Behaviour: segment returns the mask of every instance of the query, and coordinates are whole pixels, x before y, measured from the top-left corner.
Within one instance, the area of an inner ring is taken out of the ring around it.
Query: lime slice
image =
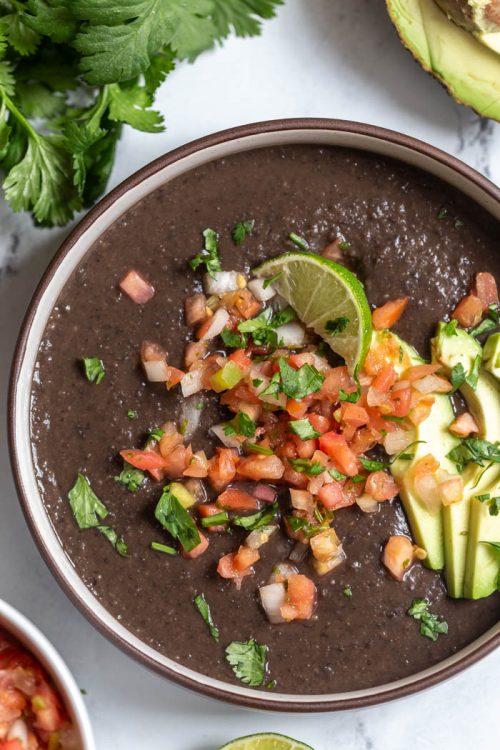
[[[272,282],[272,287],[292,306],[303,323],[321,336],[332,349],[344,359],[351,373],[356,373],[361,367],[370,345],[372,328],[370,308],[361,282],[343,266],[335,263],[321,256],[306,252],[288,252],[265,262],[253,269],[253,274],[260,278],[275,278]],[[337,333],[333,336],[331,330],[337,328]]]
[[[314,750],[309,746],[283,735],[272,733],[261,733],[247,736],[236,739],[220,748],[219,750]]]

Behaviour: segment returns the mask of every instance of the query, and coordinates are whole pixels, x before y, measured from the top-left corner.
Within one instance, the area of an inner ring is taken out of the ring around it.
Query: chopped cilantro
[[[307,459],[297,458],[299,459],[288,459],[290,463],[294,470],[300,473],[303,473],[309,476],[316,476],[322,473],[326,470],[322,464],[318,462],[312,462]]]
[[[498,516],[500,512],[500,497],[491,497],[489,493],[476,496],[477,500],[488,505],[489,509],[489,514],[492,516]]]
[[[272,450],[261,445],[257,443],[245,442],[245,449],[248,451],[265,455],[274,455]]]
[[[404,417],[400,417],[393,415],[381,415],[382,419],[389,421],[398,422],[398,423],[403,422],[405,418]]]
[[[120,474],[114,477],[114,481],[118,482],[127,488],[131,492],[136,492],[139,487],[145,479],[145,475],[144,472],[136,468],[125,462],[124,467]]]
[[[255,388],[258,388],[261,384],[262,386],[263,381],[262,379],[257,378],[252,380],[252,383]]]
[[[454,224],[455,228],[460,228],[460,227],[464,226],[464,222],[461,220],[457,218]]]
[[[119,537],[115,530],[109,526],[102,525],[101,521],[107,517],[109,513],[106,507],[94,492],[88,480],[79,472],[75,483],[68,494],[69,503],[75,519],[80,529],[86,529],[95,528],[104,535],[120,555],[125,556],[128,551],[127,546],[122,537]]]
[[[466,378],[466,373],[462,364],[463,363],[458,362],[451,370],[450,377],[450,382],[453,388],[453,392],[457,391],[460,386],[465,382]]]
[[[195,405],[195,409],[199,411],[201,411],[205,409],[205,405],[203,402],[199,402]]]
[[[364,468],[371,472],[382,470],[387,468],[391,465],[386,462],[375,460],[370,460],[360,456],[359,459],[360,462]]]
[[[163,488],[162,494],[155,509],[155,517],[164,528],[171,534],[174,539],[178,540],[186,552],[189,552],[199,545],[201,541],[199,533],[195,523],[189,514],[183,507],[172,492],[170,492],[170,484]]]
[[[350,585],[348,585],[343,589],[343,593],[347,598],[351,598],[353,595],[352,589]]]
[[[233,228],[231,234],[234,243],[238,246],[242,243],[245,238],[252,233],[255,224],[255,220],[244,220],[236,223]]]
[[[249,531],[258,529],[269,525],[273,520],[278,510],[278,503],[274,502],[271,506],[253,514],[245,516],[234,516],[232,519],[232,523]]]
[[[307,363],[303,365],[297,370],[290,367],[284,358],[280,356],[279,363],[281,382],[281,390],[290,398],[297,400],[301,399],[319,390],[324,382],[324,376],[311,365]]]
[[[345,390],[341,389],[339,391],[339,396],[338,398],[340,402],[356,403],[359,399],[361,395],[361,390],[359,386],[355,392],[348,394]]]
[[[271,378],[266,388],[261,391],[258,395],[261,397],[266,396],[274,396],[280,393],[281,389],[280,380],[280,372],[276,372]]]
[[[289,428],[302,440],[311,440],[320,437],[321,433],[317,432],[313,427],[308,419],[305,418],[300,420],[291,420],[288,424]]]
[[[138,412],[134,410],[130,409],[128,410],[127,411],[127,415],[128,419],[133,420],[138,418]]]
[[[444,634],[448,633],[448,625],[446,621],[440,619],[438,615],[433,614],[428,611],[429,605],[429,600],[422,598],[414,599],[410,608],[408,609],[407,614],[414,618],[415,620],[420,621],[420,634],[435,642],[438,638],[440,634]]]
[[[165,431],[160,427],[156,427],[149,431],[148,436],[148,440],[151,441],[156,441],[156,442],[160,441],[163,436]]]
[[[88,381],[98,384],[102,381],[105,376],[105,369],[102,360],[96,357],[92,357],[88,358],[84,357],[82,359],[85,375]]]
[[[274,275],[264,280],[263,284],[263,288],[266,289],[271,285],[282,275],[283,271],[279,271]]]
[[[201,525],[204,527],[208,527],[225,524],[229,523],[229,516],[226,511],[222,511],[218,513],[211,516],[205,517],[201,519]]]
[[[472,437],[469,437],[462,440],[459,445],[447,454],[450,459],[456,463],[458,470],[461,474],[468,463],[475,463],[483,467],[485,461],[497,463],[500,463],[500,443],[494,444],[486,440]]]
[[[211,636],[217,643],[219,640],[219,629],[214,625],[211,614],[210,608],[203,594],[199,594],[194,597],[193,602],[195,606],[209,630]]]
[[[278,328],[294,320],[298,317],[292,307],[288,306],[281,311],[277,311],[273,316],[270,322],[270,327],[274,328]]]
[[[347,475],[343,474],[336,469],[334,468],[330,468],[329,467],[328,472],[335,480],[340,482],[346,479]]]
[[[300,249],[304,251],[309,251],[309,245],[306,240],[301,237],[293,232],[289,232],[288,238]]]
[[[182,420],[179,426],[179,431],[182,435],[186,434],[189,424],[189,420],[187,419],[183,419],[185,420]]]
[[[437,215],[438,220],[440,220],[444,219],[448,212],[447,208],[445,207],[441,207],[438,212]]]
[[[332,336],[336,336],[343,332],[346,328],[349,322],[349,318],[345,316],[341,316],[334,319],[327,321],[325,325],[325,332]]]
[[[208,228],[203,231],[204,243],[204,247],[203,251],[190,260],[188,263],[192,270],[196,270],[201,265],[205,265],[208,273],[212,276],[217,272],[221,270],[221,265],[218,250],[218,234],[212,229]]]
[[[220,335],[223,341],[224,345],[230,348],[245,348],[247,344],[247,340],[245,334],[239,334],[226,328],[222,330]]]
[[[474,360],[472,364],[470,372],[467,374],[466,381],[470,386],[474,390],[476,390],[479,378],[480,370],[482,359],[481,355],[478,355]]]
[[[229,437],[233,436],[237,434],[236,430],[232,424],[231,423],[227,423],[223,428],[224,434]]]
[[[265,645],[261,645],[251,638],[248,642],[240,642],[234,641],[229,644],[225,651],[227,661],[231,666],[236,677],[246,684],[252,687],[257,687],[263,684],[265,678],[268,647]]]
[[[451,319],[450,321],[446,323],[443,329],[444,332],[446,336],[454,336],[458,335],[457,333],[458,321],[455,319]]]
[[[499,326],[500,321],[500,317],[499,310],[497,305],[489,305],[488,310],[487,317],[475,327],[470,331],[470,334],[475,337],[485,333]]]
[[[168,545],[162,543],[156,542],[151,542],[150,548],[155,551],[170,555],[177,555],[178,553],[176,549]]]

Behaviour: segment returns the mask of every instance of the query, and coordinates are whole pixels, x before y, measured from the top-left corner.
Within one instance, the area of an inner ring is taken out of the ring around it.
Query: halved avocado
[[[425,70],[434,75],[457,101],[471,107],[484,117],[500,120],[500,56],[480,42],[470,33],[453,22],[438,6],[434,0],[386,0],[388,10],[403,43]]]

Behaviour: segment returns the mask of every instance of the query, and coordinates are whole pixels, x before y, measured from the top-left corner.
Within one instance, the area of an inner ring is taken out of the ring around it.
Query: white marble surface
[[[169,128],[164,135],[147,136],[127,129],[120,146],[112,186],[158,155],[192,139],[223,128],[252,121],[290,116],[323,116],[365,121],[409,133],[455,154],[500,184],[500,125],[485,121],[452,101],[435,81],[422,72],[400,45],[380,0],[287,0],[277,19],[266,25],[263,37],[252,40],[232,40],[223,48],[207,54],[193,66],[181,64],[160,91],[159,102]],[[183,691],[147,671],[109,644],[79,613],[60,590],[41,559],[24,522],[12,483],[4,431],[0,446],[0,595],[32,618],[54,642],[87,692],[87,701],[100,750],[130,750],[156,748],[172,750],[213,750],[232,737],[257,731],[282,731],[322,750],[386,750],[443,748],[492,750],[497,747],[500,730],[499,689],[500,652],[491,656],[446,684],[395,704],[333,715],[292,716],[252,713],[213,702]],[[68,230],[34,230],[26,216],[15,216],[0,202],[0,260],[1,264],[0,317],[1,409],[4,426],[7,375],[15,340],[26,304],[43,270]]]

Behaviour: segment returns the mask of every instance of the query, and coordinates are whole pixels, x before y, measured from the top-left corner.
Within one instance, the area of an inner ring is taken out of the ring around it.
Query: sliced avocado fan
[[[385,0],[391,18],[397,29],[401,40],[424,69],[436,77],[457,101],[471,107],[484,117],[500,120],[500,55],[477,40],[473,34],[458,25],[447,17],[434,0]],[[495,32],[487,36],[497,36]]]

